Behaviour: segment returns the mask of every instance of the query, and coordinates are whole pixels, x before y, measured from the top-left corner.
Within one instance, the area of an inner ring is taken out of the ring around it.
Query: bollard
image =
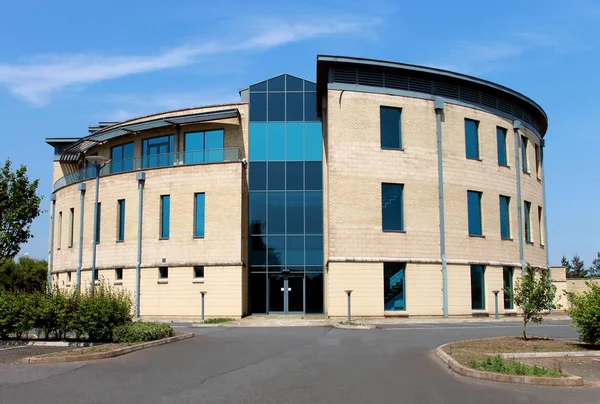
[[[499,290],[493,290],[492,292],[494,293],[495,297],[495,319],[498,320],[499,316],[498,300],[498,296]]]
[[[351,296],[352,290],[345,290],[346,295],[347,293],[348,299],[348,309],[347,320],[349,324],[351,321]]]
[[[204,321],[205,319],[205,296],[207,292],[208,291],[200,291],[200,292],[202,296],[202,303],[201,320]]]

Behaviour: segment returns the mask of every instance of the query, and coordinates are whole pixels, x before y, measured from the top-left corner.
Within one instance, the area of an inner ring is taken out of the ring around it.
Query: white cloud
[[[278,19],[262,20],[260,26],[250,26],[248,31],[226,40],[216,40],[204,39],[182,45],[169,50],[150,55],[134,56],[106,56],[87,54],[43,56],[35,56],[28,64],[0,64],[0,85],[5,87],[14,94],[34,104],[40,105],[48,102],[54,93],[68,87],[91,84],[95,82],[138,74],[180,67],[197,63],[204,57],[237,52],[262,51],[290,43],[329,35],[355,33],[373,35],[372,28],[381,23],[380,19],[336,17],[332,18],[311,18],[301,21],[290,22]]]

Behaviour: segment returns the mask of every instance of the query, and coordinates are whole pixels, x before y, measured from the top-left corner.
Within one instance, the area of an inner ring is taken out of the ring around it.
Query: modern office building
[[[240,103],[164,112],[123,122],[102,122],[80,138],[46,138],[54,150],[54,182],[52,198],[49,272],[58,285],[91,287],[92,275],[131,291],[141,317],[191,318],[200,316],[200,291],[205,291],[206,316],[240,317],[251,314],[321,314],[344,317],[347,309],[347,290],[351,290],[354,316],[465,316],[494,314],[494,291],[499,292],[501,314],[517,312],[502,289],[511,288],[526,263],[539,267],[548,267],[543,158],[547,118],[541,107],[526,96],[500,85],[458,73],[426,67],[348,57],[317,56],[316,83],[286,74],[261,81],[240,90]],[[96,194],[96,165],[103,157],[111,159],[99,170],[99,190]]]

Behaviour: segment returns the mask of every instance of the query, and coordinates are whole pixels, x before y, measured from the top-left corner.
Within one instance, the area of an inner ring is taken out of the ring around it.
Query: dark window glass
[[[304,182],[304,162],[286,162],[286,190],[303,190]]]
[[[466,157],[470,159],[479,159],[479,151],[478,130],[478,126],[479,122],[473,120],[465,119],[465,131],[466,153]]]
[[[100,243],[101,227],[101,204],[99,201],[97,204],[97,212],[96,219],[97,223],[96,232],[96,244],[98,244]]]
[[[194,266],[194,278],[204,278],[204,266]]]
[[[160,239],[168,239],[170,231],[170,195],[162,195],[160,198],[161,203],[160,210]]]
[[[322,190],[322,180],[323,176],[322,169],[322,161],[308,161],[305,163],[306,177],[306,190]]]
[[[249,190],[266,190],[266,162],[249,162]]]
[[[267,218],[267,200],[265,192],[250,192],[249,197],[249,216],[250,234],[266,234]]]
[[[70,208],[70,212],[69,229],[69,233],[68,246],[70,249],[73,245],[74,231],[74,208]],[[541,212],[541,207],[540,210]]]
[[[305,87],[305,91],[316,91],[316,83],[308,81],[305,80],[304,83]]]
[[[283,312],[285,309],[284,293],[283,290],[285,284],[284,281],[284,276],[280,274],[269,274],[269,281],[268,285],[269,293],[269,312]]]
[[[274,91],[285,91],[285,75],[282,75],[278,76],[268,80],[268,90],[269,92]]]
[[[507,133],[506,129],[498,127],[497,130],[497,138],[498,160],[498,164],[505,166],[507,165],[507,158],[506,139]]]
[[[159,267],[159,279],[168,279],[168,267]]]
[[[205,193],[196,193],[194,196],[194,237],[204,237],[205,231]]]
[[[401,109],[381,106],[380,109],[380,140],[382,148],[401,149],[402,147],[401,132]]]
[[[250,160],[253,161],[257,161],[266,160],[267,150],[267,127],[266,123],[262,122],[251,122],[250,125],[250,146],[249,144]]]
[[[184,157],[185,164],[195,164],[205,162],[219,162],[224,161],[224,130],[215,130],[211,131],[186,133],[184,145],[185,150]]]
[[[250,249],[249,260],[251,266],[263,266],[267,264],[267,254],[266,237],[260,236],[252,236],[250,242]]]
[[[525,218],[524,222],[525,230],[525,238],[526,242],[530,243],[532,242],[531,233],[531,203],[525,200],[524,205],[524,214]]]
[[[143,167],[144,168],[165,167],[163,166],[173,165],[174,159],[173,153],[174,149],[174,138],[173,134],[168,136],[164,136],[147,139],[144,139],[142,143]]]
[[[286,196],[287,224],[287,234],[304,234],[304,193],[300,191],[301,192],[287,192]]]
[[[305,250],[306,257],[305,259],[306,265],[323,265],[324,258],[323,251],[323,236],[306,236],[305,240],[305,244],[306,252]]]
[[[285,192],[268,192],[268,217],[267,230],[268,234],[285,234]]]
[[[117,268],[119,269],[115,269],[115,280],[118,281],[119,281],[123,279],[123,269],[121,268]]]
[[[405,295],[405,273],[406,263],[384,263],[384,311],[402,311],[406,310]]]
[[[287,260],[286,265],[304,265],[304,236],[288,236],[287,239]]]
[[[526,137],[521,137],[522,166],[522,170],[524,173],[528,173],[528,164],[527,151],[528,141]]]
[[[273,93],[269,92],[268,95],[268,119],[270,122],[281,121],[285,121],[285,93]]]
[[[544,245],[545,244],[544,242],[543,225],[543,216],[542,207],[538,207],[538,223],[539,229],[538,227],[539,233],[539,241],[540,245]]]
[[[305,92],[304,95],[305,112],[305,116],[304,121],[319,121],[319,118],[317,114],[317,101],[316,92]]]
[[[268,190],[285,190],[285,162],[268,162]]]
[[[267,93],[252,93],[251,91],[250,95],[249,112],[250,121],[256,121],[265,122],[267,119]]]
[[[471,265],[471,290],[472,310],[481,310],[485,309],[485,298],[484,275],[484,267],[480,265]]]
[[[503,269],[503,291],[504,309],[508,310],[513,309],[513,301],[512,297],[513,285],[513,268],[504,266]]]
[[[299,78],[290,75],[286,75],[286,91],[303,91],[303,80]]]
[[[304,277],[302,273],[298,275],[292,275],[288,276],[288,280],[287,307],[288,312],[302,312],[304,308]]]
[[[306,313],[317,314],[323,313],[323,297],[324,293],[323,278],[323,273],[307,273],[305,276],[305,299],[306,305],[305,309]]]
[[[481,206],[481,193],[474,191],[468,191],[468,225],[469,235],[480,236],[482,235]]]
[[[285,236],[268,236],[268,265],[273,266],[280,267],[284,265],[286,257],[285,256]]]
[[[536,170],[536,174],[537,178],[539,178],[540,160],[540,149],[538,145],[536,143],[535,148],[535,156]]]
[[[262,273],[252,273],[250,276],[250,311],[253,313],[267,313],[267,304],[266,300],[267,292],[267,275]]]
[[[303,121],[303,93],[286,93],[286,121]]]
[[[260,82],[250,86],[250,92],[261,91],[267,91],[267,81],[263,81],[261,82]]]
[[[134,142],[129,143],[113,147],[111,150],[111,164],[110,162],[111,173],[117,173],[121,172],[132,171],[134,166]]]
[[[510,197],[500,195],[500,222],[501,238],[506,239],[510,239],[510,215],[509,213]]]
[[[124,241],[125,233],[125,201],[126,200],[122,199],[118,201],[118,211],[117,216],[118,222],[117,241]]]
[[[382,183],[382,229],[385,231],[404,231],[403,214],[403,184],[392,184]]]
[[[323,200],[321,191],[307,191],[305,194],[305,234],[323,234]]]

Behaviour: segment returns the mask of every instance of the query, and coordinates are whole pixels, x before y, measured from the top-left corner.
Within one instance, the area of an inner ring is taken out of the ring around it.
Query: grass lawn
[[[234,321],[234,319],[230,318],[212,318],[210,319],[206,319],[204,322],[204,324],[217,324],[229,322]]]

